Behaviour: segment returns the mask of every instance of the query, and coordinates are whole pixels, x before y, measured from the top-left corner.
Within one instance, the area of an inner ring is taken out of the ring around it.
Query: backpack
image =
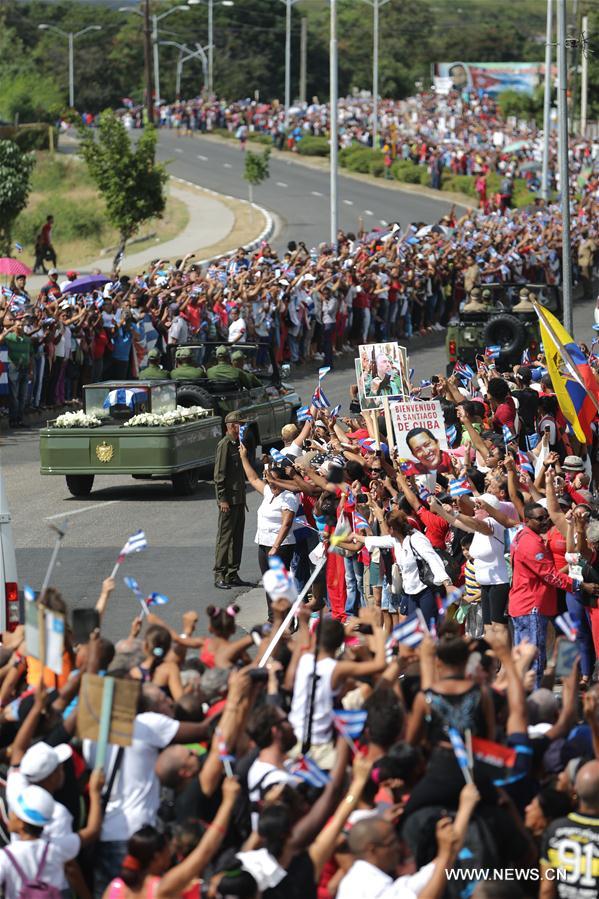
[[[250,793],[248,781],[249,772],[259,753],[259,749],[253,749],[245,756],[237,761],[234,769],[241,788],[234,805],[232,817],[232,823],[242,843],[252,834],[252,813],[259,811],[259,805],[250,799]],[[262,784],[272,772],[268,770],[259,781],[253,786],[252,791],[260,790]]]
[[[48,884],[41,879],[46,860],[49,847],[49,843],[46,840],[38,868],[34,880],[29,880],[14,856],[7,847],[3,850],[22,881],[22,885],[18,895],[18,899],[62,899],[62,894],[60,889],[54,885]]]

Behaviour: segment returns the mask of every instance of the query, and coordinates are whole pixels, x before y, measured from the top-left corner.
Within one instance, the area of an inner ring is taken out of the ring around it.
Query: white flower
[[[101,426],[102,422],[95,414],[87,414],[81,410],[75,412],[68,412],[61,415],[53,422],[53,427],[62,428],[92,428]]]
[[[166,427],[201,419],[210,415],[210,411],[198,406],[187,408],[179,406],[176,410],[173,410],[162,413],[141,413],[132,417],[123,424],[124,427]]]

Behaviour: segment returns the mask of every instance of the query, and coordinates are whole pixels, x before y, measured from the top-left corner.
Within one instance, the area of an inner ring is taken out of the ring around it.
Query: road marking
[[[203,161],[207,161],[208,159],[209,158],[203,155],[199,154],[198,153],[197,158]]]
[[[386,220],[382,219],[381,218],[380,223],[383,226],[388,226],[388,222]]]
[[[372,216],[373,214],[374,213],[370,210],[364,210],[364,214],[367,215]]]
[[[313,196],[322,197],[323,195],[321,192],[317,191],[311,191],[311,192]]]
[[[232,168],[232,165],[228,163],[223,163],[223,166],[226,168]]]
[[[100,508],[104,508],[113,504],[119,503],[121,500],[114,500],[93,504],[89,506],[71,511],[56,514],[45,518],[44,520],[48,521],[79,514]]]
[[[182,154],[181,153],[183,152],[181,148],[175,148],[175,152]]]
[[[287,188],[287,183],[279,181],[275,183],[277,184],[276,185],[280,187]]]
[[[349,206],[353,206],[353,201],[349,200],[343,200],[344,204]]]

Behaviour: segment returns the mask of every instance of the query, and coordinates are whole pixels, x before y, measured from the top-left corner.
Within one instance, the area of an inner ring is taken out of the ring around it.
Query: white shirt
[[[412,875],[402,876],[395,880],[375,866],[363,860],[356,860],[341,881],[335,899],[415,899],[429,882],[433,875],[435,863],[431,862]]]
[[[296,494],[285,490],[275,496],[270,486],[266,485],[264,490],[263,499],[257,513],[257,530],[254,542],[259,545],[271,547],[275,544],[282,522],[283,511],[290,511],[295,515],[299,506],[299,499]],[[280,545],[295,544],[296,540],[292,528]]]
[[[297,779],[284,769],[278,768],[271,763],[256,758],[249,769],[247,777],[248,792],[250,800],[253,804],[259,802],[265,790],[279,783],[289,784],[293,786],[297,786]],[[252,829],[257,830],[259,816],[259,812],[251,812]]]
[[[145,824],[155,825],[160,798],[160,784],[154,770],[159,752],[173,741],[179,728],[179,721],[154,712],[146,712],[135,716],[132,745],[124,749],[122,761],[114,783],[104,818],[100,841],[114,841],[127,840]],[[84,739],[84,755],[89,767],[94,768],[97,743]],[[108,782],[117,754],[117,746],[109,746],[106,767]]]
[[[312,727],[312,743],[321,744],[328,742],[332,736],[332,717],[333,703],[336,692],[332,687],[332,675],[337,663],[335,659],[329,658],[323,658],[318,661],[316,666],[317,682],[315,694]],[[314,653],[306,653],[301,656],[296,671],[293,690],[293,697],[289,720],[299,741],[303,740],[306,714],[312,691],[312,679],[314,668]]]
[[[244,338],[246,334],[246,324],[243,318],[239,317],[236,321],[231,322],[228,329],[228,343],[235,343]]]
[[[79,851],[80,841],[77,835],[71,834],[70,838],[65,838],[58,843],[53,841],[49,842],[44,866],[41,875],[41,879],[48,884],[62,890],[67,882],[64,873],[64,864],[76,857]],[[28,880],[35,880],[47,841],[43,839],[36,840],[20,840],[10,844],[9,850]],[[4,849],[0,853],[0,882],[3,886],[6,899],[17,899],[23,886],[23,882],[7,855]]]
[[[427,588],[421,580],[418,572],[417,557],[414,552],[414,548],[421,558],[429,563],[435,584],[440,585],[449,580],[448,576],[442,561],[435,551],[428,538],[422,533],[414,531],[400,543],[391,536],[365,537],[365,546],[369,551],[373,548],[390,548],[394,550],[395,559],[401,569],[404,593],[408,595],[413,595],[421,592]]]
[[[187,321],[178,314],[173,320],[170,326],[168,334],[168,345],[184,345],[187,343],[188,339],[189,330]]]
[[[79,836],[73,832],[73,817],[64,805],[55,801],[53,815],[49,824],[44,827],[43,839],[59,846],[64,844],[70,847],[77,845],[72,857],[78,854],[81,842]],[[32,782],[16,768],[10,768],[7,776],[6,789],[6,796],[9,810],[17,810],[17,799]],[[59,885],[60,890],[68,888],[68,882],[63,871]],[[11,844],[21,842],[16,834],[11,834]]]
[[[509,583],[510,578],[505,557],[505,549],[504,538],[505,528],[494,519],[489,517],[484,519],[484,523],[491,527],[493,531],[493,535],[487,535],[480,533],[474,533],[470,548],[470,552],[475,564],[476,579],[479,585],[485,586]]]

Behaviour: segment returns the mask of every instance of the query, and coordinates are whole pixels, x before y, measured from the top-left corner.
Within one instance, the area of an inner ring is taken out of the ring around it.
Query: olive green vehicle
[[[532,359],[541,350],[541,340],[538,318],[531,303],[524,296],[524,291],[550,311],[559,315],[561,305],[558,287],[542,284],[528,284],[492,283],[482,285],[477,290],[476,299],[468,298],[455,323],[448,325],[446,343],[448,361],[447,374],[451,374],[457,361],[466,363],[476,370],[476,356],[483,356],[486,347],[499,347],[499,356],[495,362],[501,371],[521,362],[523,351],[528,350]]]
[[[141,380],[89,384],[84,387],[84,412],[100,419],[102,425],[94,427],[58,427],[52,420],[40,433],[40,469],[42,475],[64,475],[69,493],[77,497],[89,496],[97,475],[128,475],[136,479],[170,480],[177,495],[192,495],[196,490],[201,476],[211,476],[218,443],[224,432],[224,417],[229,411],[240,410],[248,420],[244,441],[253,457],[259,444],[265,450],[281,444],[281,427],[294,420],[301,401],[294,390],[281,382],[278,368],[275,364],[259,375],[260,386],[241,388],[231,382],[216,381],[203,377],[181,381],[167,380]],[[207,416],[191,421],[166,425],[126,425],[133,416],[144,413],[161,414],[175,412],[178,407],[198,406],[208,411]],[[197,360],[202,353],[210,361],[210,350],[203,344],[190,348]],[[258,348],[246,346],[247,351],[258,352]]]

